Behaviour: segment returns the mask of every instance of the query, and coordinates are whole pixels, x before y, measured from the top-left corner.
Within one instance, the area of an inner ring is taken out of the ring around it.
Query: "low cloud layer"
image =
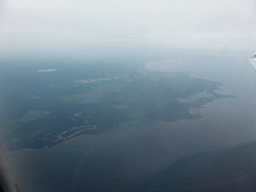
[[[159,1],[149,1],[141,0],[134,2],[126,0],[117,1],[119,0],[101,1],[102,0],[86,1],[77,0],[71,2],[66,0],[62,1],[52,1],[12,0],[8,1],[6,0],[2,2],[2,7],[0,14],[0,42],[4,51],[27,49],[29,50],[36,48],[39,50],[50,48],[49,51],[60,51],[71,46],[80,47],[95,43],[91,41],[130,41],[149,42],[153,44],[158,43],[164,46],[175,48],[191,48],[220,50],[224,49],[247,50],[255,48],[256,38],[256,28],[254,20],[256,17],[256,8],[254,0],[216,1],[194,1],[190,0],[180,1],[169,0]]]

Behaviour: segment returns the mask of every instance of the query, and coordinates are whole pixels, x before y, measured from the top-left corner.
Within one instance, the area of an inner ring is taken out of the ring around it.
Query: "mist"
[[[0,36],[1,50],[2,54],[15,54],[27,52],[42,52],[59,53],[64,52],[83,53],[80,48],[106,45],[114,47],[116,46],[135,47],[164,47],[176,49],[221,50],[227,50],[250,51],[255,49],[256,37],[256,28],[254,20],[256,17],[256,6],[254,0],[216,1],[202,1],[198,0],[194,1],[190,0],[182,1],[158,1],[154,0],[150,1],[141,0],[134,2],[124,0],[120,1],[116,0],[104,1],[99,0],[89,1],[51,1],[13,0],[7,1],[5,0],[1,2],[0,16]]]

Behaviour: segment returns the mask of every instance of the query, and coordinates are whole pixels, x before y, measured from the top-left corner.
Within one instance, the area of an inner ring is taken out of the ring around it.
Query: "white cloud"
[[[256,18],[256,9],[254,0],[228,0],[224,1],[216,0],[205,1],[199,0],[186,0],[182,1],[174,0],[152,1],[140,0],[135,1],[123,0],[89,0],[85,1],[79,0],[70,1],[66,0],[59,1],[41,0],[6,0],[0,14],[0,41],[2,48],[7,50],[19,47],[23,48],[46,47],[56,47],[57,50],[70,45],[77,46],[86,45],[89,41],[97,39],[126,40],[161,42],[166,46],[188,48],[195,47],[199,48],[220,49],[224,47],[232,49],[251,49],[256,42],[256,27],[254,19]]]

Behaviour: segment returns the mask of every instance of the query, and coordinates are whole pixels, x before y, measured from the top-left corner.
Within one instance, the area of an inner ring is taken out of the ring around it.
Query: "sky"
[[[27,50],[44,50],[60,52],[71,47],[79,49],[79,47],[83,46],[106,44],[134,45],[138,44],[153,45],[182,49],[232,50],[252,51],[252,54],[256,49],[256,27],[255,23],[256,13],[256,1],[252,0],[181,0],[98,0],[54,0],[0,0],[0,48],[1,52],[9,53]]]

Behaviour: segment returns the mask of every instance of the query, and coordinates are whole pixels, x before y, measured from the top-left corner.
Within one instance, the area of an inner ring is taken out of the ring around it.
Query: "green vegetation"
[[[188,73],[165,73],[141,70],[135,68],[115,67],[110,68],[105,66],[100,67],[91,66],[85,66],[83,70],[77,68],[62,71],[60,70],[53,73],[41,73],[36,75],[32,73],[25,78],[21,76],[19,81],[14,83],[12,78],[6,85],[11,85],[9,94],[15,95],[8,98],[10,108],[7,110],[11,111],[10,115],[19,122],[13,132],[5,137],[10,141],[10,145],[11,150],[17,150],[27,148],[40,148],[53,146],[74,137],[84,134],[97,134],[108,131],[115,130],[123,126],[127,127],[135,125],[143,124],[154,121],[175,121],[183,119],[197,119],[201,116],[188,113],[191,108],[199,108],[215,99],[230,97],[233,96],[217,94],[214,92],[221,84],[219,83],[191,77]],[[23,86],[21,90],[19,84]]]

